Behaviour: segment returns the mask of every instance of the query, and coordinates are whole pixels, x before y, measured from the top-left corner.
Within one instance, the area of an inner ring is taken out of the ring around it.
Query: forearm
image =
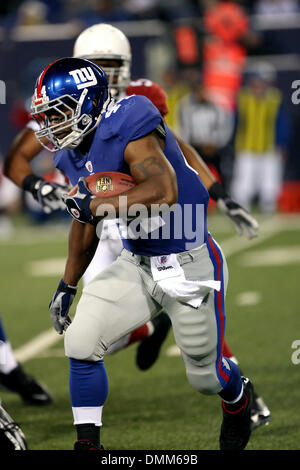
[[[124,154],[124,160],[128,164],[132,176],[136,183],[135,187],[122,194],[127,197],[127,209],[136,204],[141,204],[149,211],[153,205],[166,204],[170,206],[177,202],[178,192],[176,175],[173,168],[163,153],[164,141],[154,132],[149,135],[129,143],[126,148]],[[99,216],[103,215],[101,206],[104,202],[113,206],[116,216],[120,216],[120,199],[118,195],[110,198],[105,198],[105,201],[98,198],[93,199],[89,207],[93,215]],[[125,215],[123,206],[121,215]]]
[[[99,240],[96,234],[95,227],[89,224],[82,224],[74,220],[73,219],[71,226],[69,237],[69,250],[63,279],[65,283],[72,286],[76,286],[90,263],[98,246]]]
[[[71,216],[84,223],[90,222],[92,224],[97,223],[97,218],[106,217],[112,218],[121,217],[134,217],[139,213],[146,211],[146,217],[152,214],[152,206],[166,205],[171,206],[177,202],[178,195],[177,178],[174,170],[162,151],[163,141],[161,145],[158,137],[154,133],[128,143],[124,153],[124,160],[128,165],[136,186],[120,195],[107,198],[92,197],[86,185],[84,178],[78,179],[77,189],[75,194],[64,197],[64,201]],[[129,211],[135,205],[135,213]]]
[[[33,171],[30,163],[33,158],[40,152],[42,147],[36,139],[32,130],[28,129],[24,129],[15,139],[7,154],[4,165],[4,174],[21,188],[25,177],[33,173]]]
[[[212,185],[217,181],[215,177],[210,170],[206,164],[197,152],[193,147],[189,146],[188,151],[184,154],[189,165],[193,167],[196,170],[200,177],[203,183],[207,190],[209,190]],[[185,147],[186,149],[187,145],[187,143]]]
[[[191,166],[196,170],[208,192],[210,196],[213,200],[217,201],[221,198],[229,197],[228,196],[222,184],[220,184],[211,172],[208,167],[193,147],[190,147],[190,151],[184,153],[185,156],[190,166]],[[185,150],[187,145],[185,144]]]
[[[90,204],[90,210],[94,216],[101,216],[106,215],[106,208],[111,207],[113,211],[109,214],[109,218],[113,218],[121,216],[126,216],[129,209],[136,204],[142,204],[146,209],[150,210],[153,205],[159,205],[164,204],[171,205],[176,202],[174,195],[174,188],[167,187],[160,176],[156,176],[143,182],[126,192],[120,196],[127,199],[122,199],[118,196],[115,196],[103,199],[99,198],[94,198]],[[125,200],[126,206],[124,203]]]
[[[216,182],[216,179],[208,167],[199,154],[192,146],[185,142],[180,138],[172,131],[172,132],[188,163],[194,170],[196,170],[200,177],[207,190],[209,190],[212,185]]]
[[[5,172],[6,176],[12,180],[15,184],[21,188],[22,188],[22,184],[25,178],[33,172],[32,168],[28,162],[24,159],[16,159],[13,164],[5,168]]]

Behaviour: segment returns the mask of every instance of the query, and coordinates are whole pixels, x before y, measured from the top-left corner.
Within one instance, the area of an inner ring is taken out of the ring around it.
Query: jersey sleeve
[[[162,117],[157,109],[147,97],[134,95],[125,98],[116,103],[116,105],[106,114],[104,122],[103,134],[104,138],[109,138],[117,136],[124,142],[127,143],[133,140],[136,140],[150,133],[158,127],[162,120]]]

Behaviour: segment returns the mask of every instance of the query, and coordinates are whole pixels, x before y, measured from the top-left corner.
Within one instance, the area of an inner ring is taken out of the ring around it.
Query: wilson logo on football
[[[74,79],[78,90],[98,84],[97,83],[97,79],[91,67],[86,67],[78,69],[69,72],[69,73]]]
[[[112,178],[108,176],[104,176],[100,178],[99,178],[96,183],[96,192],[102,192],[104,193],[108,191],[112,191],[113,189]]]

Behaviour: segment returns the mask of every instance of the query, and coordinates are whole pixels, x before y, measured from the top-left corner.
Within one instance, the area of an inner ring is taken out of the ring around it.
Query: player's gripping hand
[[[231,219],[234,224],[238,234],[241,235],[245,234],[248,239],[252,239],[258,235],[259,225],[255,218],[250,215],[244,208],[230,198],[226,193],[223,187],[217,182],[210,187],[209,193],[212,198],[217,201],[218,208],[226,215]]]
[[[68,192],[69,187],[50,182],[49,182],[32,174],[25,177],[22,185],[24,190],[30,191],[36,201],[37,200],[43,209],[44,212],[48,214],[60,209],[65,210],[65,205],[63,201],[62,196]]]
[[[86,223],[88,222],[93,223],[95,219],[92,214],[89,207],[91,200],[95,197],[89,190],[83,177],[78,180],[77,188],[76,192],[72,195],[64,195],[63,200],[67,207],[68,212],[73,218],[82,223]]]
[[[64,332],[71,323],[71,319],[68,314],[70,308],[75,296],[77,291],[77,287],[74,287],[67,284],[62,280],[61,280],[55,293],[49,305],[51,320],[53,325],[55,329],[60,335]]]

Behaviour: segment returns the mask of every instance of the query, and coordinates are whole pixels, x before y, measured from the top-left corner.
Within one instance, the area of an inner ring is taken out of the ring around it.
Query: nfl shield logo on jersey
[[[77,219],[80,217],[80,214],[78,210],[74,208],[72,208],[71,211],[74,217]]]
[[[91,173],[93,172],[93,166],[91,161],[87,161],[85,165],[86,169]]]

